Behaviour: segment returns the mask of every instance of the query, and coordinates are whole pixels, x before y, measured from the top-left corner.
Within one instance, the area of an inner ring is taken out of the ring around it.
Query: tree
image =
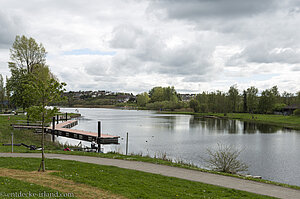
[[[29,76],[30,76],[26,71],[26,69],[15,67],[17,66],[13,63],[9,63],[9,67],[11,72],[11,76],[7,81],[7,85],[6,85],[8,92],[8,96],[10,99],[12,104],[16,106],[22,107],[24,109],[29,107],[34,104],[34,102],[33,93],[26,89],[27,83],[28,85],[30,80]]]
[[[2,74],[0,74],[0,103],[1,107],[0,105],[1,109],[0,110],[4,107],[5,93],[6,93],[4,85],[4,83]]]
[[[231,86],[228,92],[228,96],[231,109],[232,112],[236,112],[237,110],[237,109],[239,102],[239,92],[236,85],[232,85],[234,86]]]
[[[297,92],[296,103],[300,104],[300,91]]]
[[[218,142],[218,146],[216,150],[209,149],[208,147],[207,152],[207,153],[209,157],[208,159],[203,159],[208,165],[210,168],[216,171],[228,173],[235,173],[243,171],[247,171],[248,167],[245,163],[239,160],[238,159],[239,156],[241,152],[241,150],[239,150],[230,145],[226,145],[220,144]]]
[[[151,99],[150,101],[153,102],[172,101],[177,103],[178,99],[176,91],[174,88],[175,87],[154,87],[149,91],[149,95]]]
[[[258,103],[257,92],[258,94],[258,89],[253,86],[251,86],[251,87],[247,89],[246,93],[247,97],[247,108],[248,112],[252,113],[257,109]]]
[[[146,92],[143,93],[138,95],[137,96],[137,105],[141,107],[145,107],[146,105],[150,100],[150,98]]]
[[[33,38],[28,38],[24,36],[17,36],[10,51],[11,62],[9,62],[9,68],[11,72],[11,76],[8,80],[7,87],[9,91],[8,97],[10,97],[12,102],[15,106],[20,106],[24,109],[29,107],[34,104],[34,99],[33,101],[32,93],[27,93],[29,92],[25,88],[28,83],[29,79],[29,74],[33,73],[35,69],[42,65],[45,65],[46,59],[46,53],[45,49],[42,44],[38,44]]]
[[[45,123],[49,121],[56,112],[56,109],[48,109],[46,108],[50,103],[59,101],[63,99],[62,96],[65,90],[63,87],[67,84],[63,83],[59,83],[53,76],[50,72],[49,68],[44,65],[37,65],[35,70],[29,77],[29,82],[26,86],[27,91],[33,94],[32,96],[34,99],[36,107],[35,105],[27,109],[29,115],[36,120],[42,120],[42,138],[41,142],[42,148],[42,158],[39,170],[45,171],[45,158],[44,151],[45,129]]]
[[[244,113],[247,112],[248,109],[247,104],[247,93],[244,89],[243,94],[243,111]]]
[[[191,107],[194,111],[195,112],[199,112],[200,108],[200,104],[198,100],[196,99],[191,99],[189,102],[190,109]]]
[[[284,91],[282,95],[282,103],[283,103],[287,105],[292,105],[294,100],[294,94],[293,93],[289,93],[285,91]]]
[[[263,113],[267,113],[272,111],[274,107],[275,103],[275,97],[271,89],[267,89],[263,91],[259,100],[259,102],[258,106],[259,112]]]
[[[11,49],[10,50],[10,57],[12,61],[17,67],[26,69],[27,73],[32,73],[36,65],[44,64],[45,66],[46,62],[46,51],[42,44],[38,44],[33,38],[27,38],[27,37],[23,35],[24,36],[16,36],[15,40]]]

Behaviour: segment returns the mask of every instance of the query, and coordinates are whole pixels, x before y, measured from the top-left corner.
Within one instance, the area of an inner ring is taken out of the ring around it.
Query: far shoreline
[[[258,123],[262,124],[271,125],[284,128],[285,129],[298,130],[299,132],[300,128],[300,117],[295,116],[291,115],[292,116],[287,116],[271,114],[261,114],[239,113],[199,113],[187,111],[177,111],[179,110],[171,111],[164,111],[145,109],[140,107],[124,106],[124,107],[112,105],[74,105],[76,106],[68,107],[59,107],[62,108],[104,108],[108,109],[129,110],[139,110],[156,111],[156,113],[163,114],[168,114],[189,115],[193,115],[199,117],[211,118],[220,119],[230,119],[237,120],[254,123]]]

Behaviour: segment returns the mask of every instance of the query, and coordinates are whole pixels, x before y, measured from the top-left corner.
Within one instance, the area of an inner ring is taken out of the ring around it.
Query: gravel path
[[[246,191],[263,195],[273,196],[273,197],[289,199],[300,199],[300,190],[282,187],[274,185],[268,184],[247,180],[226,176],[219,175],[186,169],[155,164],[142,162],[113,159],[101,158],[97,157],[81,156],[72,155],[54,154],[46,154],[46,158],[53,159],[71,160],[102,165],[116,166],[116,167],[135,170],[156,174],[184,179],[194,181],[235,189]],[[42,154],[34,153],[0,153],[0,157],[25,157],[40,158]]]

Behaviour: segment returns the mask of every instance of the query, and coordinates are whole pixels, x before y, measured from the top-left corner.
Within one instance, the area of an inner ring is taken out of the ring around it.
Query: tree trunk
[[[44,133],[45,135],[44,130],[45,130],[44,127],[44,121],[45,117],[44,110],[44,106],[43,104],[43,108],[42,121],[42,139],[41,143],[42,147],[42,158],[39,170],[37,171],[40,171],[42,169],[43,172],[45,172],[45,161],[44,146],[44,140],[45,138]]]

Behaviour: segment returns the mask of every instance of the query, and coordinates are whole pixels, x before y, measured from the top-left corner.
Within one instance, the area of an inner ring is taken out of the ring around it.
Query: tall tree
[[[16,36],[15,40],[11,49],[10,50],[10,57],[12,61],[17,67],[26,69],[27,73],[29,73],[33,72],[35,66],[41,64],[46,64],[46,54],[47,54],[45,49],[41,43],[39,44],[32,38],[27,38],[27,37],[23,35],[24,36]]]
[[[244,113],[247,112],[248,108],[247,101],[247,93],[245,89],[243,92],[243,111]]]
[[[16,65],[12,63],[9,63],[9,67],[11,72],[11,76],[7,81],[7,85],[6,85],[8,92],[9,90],[9,95],[8,97],[10,98],[11,102],[14,106],[21,107],[24,109],[34,104],[34,98],[32,97],[33,93],[29,92],[26,88],[26,85],[29,84],[29,75],[24,68],[20,68],[16,67]]]
[[[282,100],[282,104],[283,103],[286,105],[292,105],[294,100],[294,94],[293,93],[289,93],[285,91],[282,93],[282,98],[281,96]]]
[[[137,105],[143,107],[145,107],[148,102],[150,101],[150,97],[149,97],[148,93],[144,92],[144,93],[137,95]]]
[[[3,78],[2,74],[0,74],[0,109],[1,107],[0,111],[4,106],[5,94],[6,93],[5,90]]]
[[[151,100],[149,101],[154,102],[164,101],[164,91],[162,87],[156,87],[152,88],[149,92],[149,95],[151,99]]]
[[[232,112],[236,112],[239,104],[239,92],[236,85],[232,85],[234,86],[231,86],[228,92],[228,94],[229,102],[231,106],[231,110]]]
[[[33,97],[35,101],[36,106],[32,106],[26,110],[30,116],[36,120],[42,121],[42,138],[41,142],[42,148],[42,158],[39,170],[45,171],[45,158],[44,151],[45,129],[44,127],[46,122],[49,122],[56,112],[56,109],[48,109],[46,108],[50,103],[59,101],[63,99],[62,97],[64,89],[65,83],[60,83],[55,79],[54,79],[47,66],[43,65],[37,65],[36,70],[30,75],[30,79],[29,84],[26,85],[26,90],[33,93]]]
[[[276,102],[276,98],[274,94],[274,90],[273,92],[272,89],[267,89],[263,91],[259,100],[259,104],[258,107],[260,112],[263,113],[268,113],[272,112],[272,111],[274,107]]]
[[[274,98],[274,103],[280,103],[280,94],[278,90],[278,87],[277,86],[273,86],[270,90]]]
[[[253,86],[249,87],[251,88],[248,88],[246,92],[247,96],[247,108],[248,112],[253,113],[257,109],[258,103],[258,96],[257,98],[258,89]]]
[[[300,104],[300,91],[297,92],[296,103],[299,104]]]
[[[24,109],[29,107],[34,104],[34,99],[33,101],[32,93],[27,93],[29,92],[25,88],[28,83],[29,79],[29,75],[34,72],[34,68],[35,69],[42,65],[45,65],[46,59],[46,53],[45,49],[42,44],[38,44],[33,38],[28,38],[24,36],[17,36],[10,50],[10,54],[11,62],[8,63],[11,72],[11,76],[7,82],[7,87],[9,91],[9,96],[12,102],[16,106],[20,106]]]

